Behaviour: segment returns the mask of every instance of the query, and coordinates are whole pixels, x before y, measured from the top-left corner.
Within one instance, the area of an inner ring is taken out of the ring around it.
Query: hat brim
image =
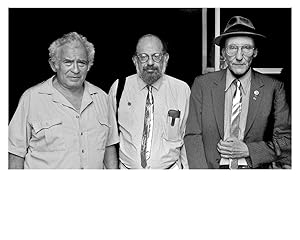
[[[222,34],[214,39],[214,43],[219,46],[221,46],[221,43],[226,39],[230,37],[237,36],[248,36],[252,37],[256,39],[266,39],[266,35],[265,37],[264,35],[251,32],[232,32],[230,33],[231,32]]]

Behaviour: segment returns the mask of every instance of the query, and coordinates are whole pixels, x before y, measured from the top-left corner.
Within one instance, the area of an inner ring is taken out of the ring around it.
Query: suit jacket
[[[283,83],[268,76],[259,73],[252,70],[248,112],[245,131],[244,141],[248,147],[250,156],[246,158],[248,165],[253,168],[261,168],[267,164],[285,157],[290,156],[290,141],[291,137],[290,126],[290,114],[288,105],[286,101]],[[224,136],[224,107],[225,97],[226,69],[221,71],[210,73],[196,78],[191,89],[190,106],[189,114],[186,127],[185,142],[189,168],[219,168],[220,155],[217,149],[217,144]],[[254,91],[258,91],[258,95],[254,95]]]

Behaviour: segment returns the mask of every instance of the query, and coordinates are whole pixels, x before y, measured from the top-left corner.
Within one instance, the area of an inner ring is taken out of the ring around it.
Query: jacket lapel
[[[264,90],[263,88],[264,84],[261,78],[259,78],[253,71],[251,78],[251,84],[249,96],[249,105],[247,119],[244,136],[246,136],[251,127],[252,126],[258,111],[260,107],[261,102],[264,95]]]
[[[224,110],[225,96],[226,76],[226,70],[222,70],[224,71],[221,71],[219,77],[213,80],[214,81],[212,89],[212,96],[214,113],[218,128],[221,139],[224,135]]]

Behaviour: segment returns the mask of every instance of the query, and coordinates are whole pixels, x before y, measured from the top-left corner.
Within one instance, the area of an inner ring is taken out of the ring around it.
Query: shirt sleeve
[[[185,139],[184,138],[186,127],[187,118],[189,113],[189,105],[190,93],[190,89],[187,85],[187,88],[185,98],[185,109],[182,123],[180,129],[181,135],[181,139]],[[181,163],[184,169],[189,169],[188,164],[186,151],[184,143],[181,149],[180,155]]]
[[[116,116],[116,95],[117,81],[115,81],[110,90],[108,96],[108,120],[111,127],[110,128],[107,141],[106,146],[110,146],[119,143],[118,126],[117,127]]]
[[[16,110],[9,124],[9,132],[8,139],[9,137],[8,146],[8,152],[16,155],[21,157],[25,157],[31,136],[31,127],[28,121],[29,110],[30,104],[30,93],[28,89],[21,97]]]
[[[111,87],[108,94],[109,98],[109,101],[111,105],[113,112],[116,113],[116,95],[118,84],[118,80],[116,80]]]

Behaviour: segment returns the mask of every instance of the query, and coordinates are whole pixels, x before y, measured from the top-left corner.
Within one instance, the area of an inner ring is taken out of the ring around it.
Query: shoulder
[[[273,88],[278,88],[283,86],[283,82],[279,81],[276,77],[271,76],[260,73],[254,70],[253,71],[253,77],[254,79],[262,82],[265,86]]]
[[[51,78],[47,80],[39,83],[29,88],[23,93],[21,99],[28,98],[39,96],[43,96],[39,93],[50,93],[52,91],[49,85],[49,81],[50,82],[52,78]]]
[[[90,94],[95,94],[93,93],[98,94],[96,95],[102,98],[107,98],[108,94],[100,88],[91,83],[87,81],[85,81],[85,83],[88,88],[88,90]]]
[[[127,76],[127,77],[122,79],[118,79],[119,82],[121,82],[122,80],[123,84],[121,85],[125,85],[126,82],[126,85],[136,85],[137,83],[137,74],[132,74],[134,75]]]
[[[226,75],[226,70],[218,70],[220,71],[211,72],[197,76],[195,79],[195,82],[202,82],[211,81],[213,79],[217,79],[221,77]]]
[[[209,88],[213,87],[215,82],[218,83],[223,80],[226,76],[226,70],[222,70],[218,71],[212,72],[197,76],[194,81],[192,87],[192,89],[196,89]]]
[[[164,75],[164,78],[169,82],[170,86],[171,86],[179,90],[185,91],[189,91],[190,89],[189,85],[185,82],[181,80],[174,77],[168,75]]]

